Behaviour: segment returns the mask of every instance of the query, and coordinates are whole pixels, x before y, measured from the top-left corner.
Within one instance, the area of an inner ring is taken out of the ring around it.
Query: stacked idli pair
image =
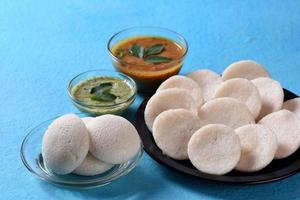
[[[211,70],[199,70],[191,73],[186,76],[172,76],[160,85],[157,91],[148,101],[145,111],[145,120],[148,128],[152,131],[155,142],[165,155],[178,160],[190,159],[191,163],[199,170],[206,173],[220,175],[225,174],[234,169],[245,172],[253,172],[263,169],[274,159],[286,158],[295,152],[300,147],[300,99],[296,98],[283,103],[284,95],[283,90],[279,82],[272,79],[262,65],[250,60],[236,62],[228,66],[221,76]]]
[[[54,120],[47,129],[43,138],[42,149],[42,154],[46,168],[51,172],[62,175],[73,173],[78,175],[91,176],[103,173],[109,170],[116,164],[120,164],[126,162],[131,159],[137,154],[141,147],[141,142],[138,134],[134,126],[129,121],[122,117],[113,115],[103,115],[95,118],[89,117],[81,118],[74,114],[66,114]]]

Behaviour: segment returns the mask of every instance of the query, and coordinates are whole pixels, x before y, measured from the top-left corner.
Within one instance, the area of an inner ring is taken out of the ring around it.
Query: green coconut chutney
[[[135,89],[124,80],[118,78],[106,76],[104,77],[95,77],[82,81],[73,87],[72,92],[72,96],[76,99],[78,103],[74,104],[82,111],[97,115],[110,113],[117,114],[121,113],[133,102],[134,98],[130,99],[134,95]]]

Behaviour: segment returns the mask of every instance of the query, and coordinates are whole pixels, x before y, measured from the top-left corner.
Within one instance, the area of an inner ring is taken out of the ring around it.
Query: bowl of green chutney
[[[105,114],[110,114],[121,115],[134,101],[136,97],[137,91],[137,87],[135,81],[128,76],[122,73],[114,71],[106,70],[102,70],[91,70],[83,72],[77,75],[69,81],[68,88],[68,94],[72,102],[81,112],[88,113],[92,116],[97,116]]]

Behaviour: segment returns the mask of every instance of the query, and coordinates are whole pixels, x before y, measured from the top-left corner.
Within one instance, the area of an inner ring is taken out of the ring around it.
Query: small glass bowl
[[[145,93],[153,93],[160,84],[160,83],[171,76],[178,74],[183,65],[185,56],[187,55],[188,49],[188,44],[186,40],[183,36],[176,32],[165,28],[157,27],[146,26],[144,27],[134,27],[123,30],[113,35],[109,40],[107,45],[108,51],[113,63],[114,67],[119,71],[128,75],[134,79],[138,86],[138,90]],[[163,37],[171,40],[175,42],[181,46],[185,50],[183,56],[167,64],[163,64],[165,66],[159,69],[151,67],[148,65],[140,65],[125,62],[120,59],[114,55],[113,50],[114,46],[119,43],[119,42],[132,37],[136,37],[138,36]]]
[[[92,116],[97,116],[105,114],[110,114],[121,115],[134,101],[136,97],[137,93],[137,88],[136,84],[134,80],[128,76],[122,73],[114,71],[108,70],[88,70],[90,71],[83,72],[79,74],[72,79],[71,80],[68,85],[68,94],[73,103],[81,112],[88,113]],[[74,97],[72,90],[81,82],[96,77],[112,77],[117,78],[122,80],[129,86],[130,86],[133,91],[132,95],[125,100],[121,102],[108,104],[104,105],[100,105],[96,103],[90,104],[79,100]]]
[[[60,175],[54,174],[49,171],[45,168],[41,152],[42,146],[42,142],[43,136],[48,127],[52,122],[55,118],[43,122],[34,128],[27,134],[22,143],[20,152],[21,158],[23,163],[30,172],[42,179],[46,181],[51,183],[69,187],[80,188],[90,188],[99,187],[108,184],[117,179],[129,173],[137,164],[142,156],[143,152],[142,143],[138,153],[135,157],[128,161],[124,163],[116,165],[108,171],[102,174],[94,176],[81,176],[73,174],[64,175]],[[86,117],[87,114],[82,113],[80,114],[76,114],[80,117]]]

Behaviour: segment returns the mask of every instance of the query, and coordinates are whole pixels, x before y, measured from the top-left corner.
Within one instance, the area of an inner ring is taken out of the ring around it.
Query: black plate
[[[287,158],[278,160],[274,160],[264,169],[257,172],[251,173],[244,173],[233,170],[233,171],[225,175],[212,175],[200,172],[194,167],[189,160],[179,161],[171,158],[163,154],[156,144],[152,136],[152,134],[145,124],[144,115],[144,110],[149,98],[145,98],[137,111],[136,126],[143,143],[145,151],[155,160],[161,164],[179,172],[195,177],[213,181],[217,181],[229,183],[246,184],[255,184],[271,182],[285,178],[295,174],[300,171],[300,148],[293,154]],[[298,97],[297,95],[289,91],[284,89],[285,100],[287,100]]]

